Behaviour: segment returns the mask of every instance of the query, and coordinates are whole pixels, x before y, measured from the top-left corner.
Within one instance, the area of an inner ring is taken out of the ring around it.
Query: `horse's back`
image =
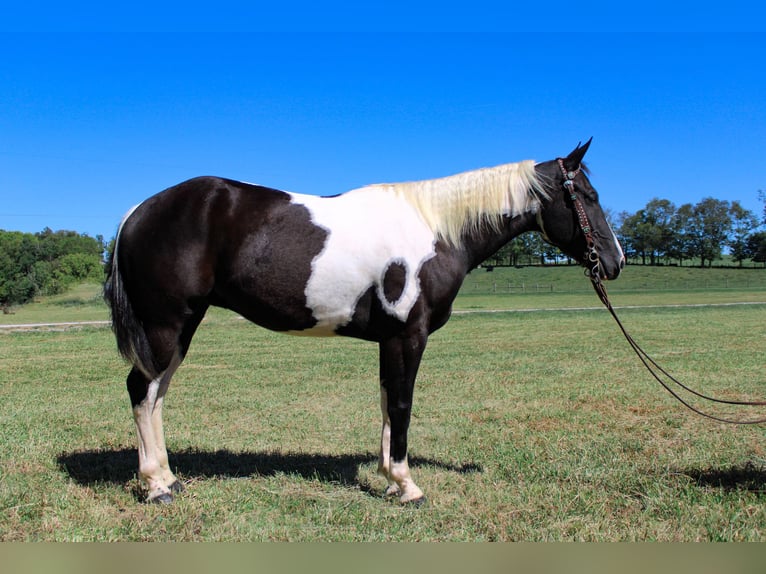
[[[249,265],[272,258],[263,255],[268,249],[268,242],[261,240],[269,224],[290,202],[289,193],[215,177],[204,176],[188,180],[148,198],[133,211],[123,224],[118,239],[119,266],[131,297],[145,303],[146,313],[162,314],[183,312],[191,300],[201,301],[214,296],[220,278],[225,290],[227,283],[241,281]],[[252,262],[241,260],[243,251],[250,252]]]
[[[329,198],[296,194],[215,177],[197,177],[161,192],[142,203],[125,223],[119,239],[120,265],[132,275],[131,289],[145,301],[146,315],[171,317],[190,314],[194,305],[215,305],[229,308],[258,324],[274,330],[321,334],[341,332],[366,337],[379,316],[386,323],[403,324],[422,293],[420,274],[426,262],[436,256],[434,235],[407,202],[383,191],[361,190]]]

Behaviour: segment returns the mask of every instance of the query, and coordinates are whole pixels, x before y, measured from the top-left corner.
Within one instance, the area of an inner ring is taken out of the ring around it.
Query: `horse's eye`
[[[589,200],[596,202],[598,201],[598,196],[596,192],[591,188],[589,187],[585,187],[587,188],[582,189],[583,196]]]

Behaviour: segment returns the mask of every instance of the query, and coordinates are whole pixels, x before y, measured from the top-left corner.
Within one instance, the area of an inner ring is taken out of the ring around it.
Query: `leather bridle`
[[[564,176],[564,189],[569,195],[577,215],[580,228],[585,238],[586,244],[586,249],[583,260],[586,267],[586,273],[592,278],[596,278],[600,280],[601,274],[600,263],[600,259],[597,251],[596,244],[593,234],[593,230],[581,201],[575,190],[575,184],[574,180],[581,170],[579,165],[575,171],[568,171],[564,165],[563,159],[559,158],[557,161]]]
[[[563,185],[571,200],[578,219],[579,225],[587,243],[583,263],[596,293],[601,301],[613,317],[630,346],[653,377],[676,399],[689,409],[702,416],[719,422],[742,425],[749,425],[766,423],[766,417],[751,419],[735,419],[711,414],[692,405],[679,394],[678,388],[704,400],[714,403],[741,406],[766,406],[766,401],[725,400],[708,396],[685,385],[672,376],[641,348],[628,332],[618,317],[609,297],[602,279],[601,266],[593,231],[583,205],[576,192],[574,180],[581,170],[580,166],[574,171],[567,170],[562,159],[558,158],[558,163],[564,177]]]

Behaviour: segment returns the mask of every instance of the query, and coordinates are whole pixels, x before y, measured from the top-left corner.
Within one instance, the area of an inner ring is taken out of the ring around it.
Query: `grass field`
[[[201,327],[187,359],[172,383],[166,408],[166,425],[171,464],[188,489],[172,506],[142,505],[138,490],[134,430],[124,383],[126,368],[116,354],[110,329],[104,326],[0,329],[0,540],[366,540],[746,540],[766,541],[766,437],[764,426],[734,427],[704,420],[683,409],[644,372],[604,309],[568,310],[599,305],[577,269],[561,270],[568,278],[550,274],[554,289],[502,293],[471,284],[527,270],[473,272],[455,307],[465,311],[539,309],[544,311],[458,314],[429,341],[419,378],[410,436],[413,472],[429,503],[413,509],[382,498],[383,480],[375,475],[379,421],[376,347],[349,339],[302,339],[266,332],[225,311],[213,310]],[[632,278],[632,267],[609,289],[618,308],[623,319],[637,340],[678,378],[713,394],[765,398],[766,272],[747,271],[751,283],[703,286],[699,276],[684,288],[678,276]],[[3,324],[102,320],[108,318],[93,286],[0,316]],[[668,303],[715,304],[696,307],[662,307]],[[542,285],[546,278],[539,274],[524,280]]]

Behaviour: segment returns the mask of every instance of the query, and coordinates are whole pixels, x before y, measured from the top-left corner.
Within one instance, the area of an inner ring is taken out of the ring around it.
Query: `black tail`
[[[112,325],[112,329],[115,335],[119,352],[129,363],[151,378],[155,378],[159,373],[154,356],[141,321],[136,316],[124,283],[119,264],[118,248],[119,244],[119,231],[113,252],[107,264],[107,277],[104,287],[104,298],[110,308]]]

